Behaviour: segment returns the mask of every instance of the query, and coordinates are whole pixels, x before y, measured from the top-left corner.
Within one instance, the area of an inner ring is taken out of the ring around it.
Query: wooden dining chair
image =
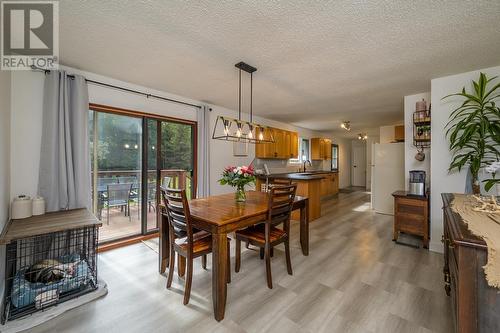
[[[272,179],[269,183],[269,185],[270,187],[275,186],[284,186],[291,185],[292,183],[292,179]]]
[[[167,281],[167,288],[171,287],[174,272],[175,258],[175,253],[185,258],[187,267],[185,280],[184,305],[189,303],[192,282],[193,266],[193,261],[195,258],[202,257],[202,266],[206,270],[206,255],[212,252],[212,238],[211,234],[205,231],[201,231],[193,230],[190,212],[185,190],[183,189],[174,189],[161,187],[161,194],[165,206],[168,221],[170,253],[169,264],[169,269]],[[227,260],[228,269],[227,272],[227,282],[230,283],[230,239],[227,238],[228,253]]]
[[[272,187],[268,193],[268,214],[265,222],[249,227],[245,229],[236,231],[236,248],[235,271],[239,273],[241,260],[241,241],[247,242],[264,250],[264,254],[266,266],[267,284],[270,289],[272,289],[271,258],[271,249],[280,243],[284,243],[287,269],[288,274],[292,275],[289,241],[290,229],[290,221],[291,213],[296,191],[296,185],[287,185],[285,186],[278,186]],[[282,224],[282,228],[277,227]]]

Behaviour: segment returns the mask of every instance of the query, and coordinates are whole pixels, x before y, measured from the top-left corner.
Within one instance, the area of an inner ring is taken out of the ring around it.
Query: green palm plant
[[[460,171],[467,165],[472,176],[472,186],[474,194],[479,194],[480,190],[478,176],[480,169],[498,160],[500,156],[500,110],[495,102],[500,96],[500,82],[491,86],[493,82],[497,77],[489,78],[483,73],[480,73],[479,80],[473,82],[473,91],[469,93],[463,88],[461,92],[445,96],[443,100],[455,96],[464,98],[463,103],[450,114],[448,123],[445,128],[447,128],[446,135],[449,141],[449,148],[453,156],[449,168],[450,172],[457,170]]]

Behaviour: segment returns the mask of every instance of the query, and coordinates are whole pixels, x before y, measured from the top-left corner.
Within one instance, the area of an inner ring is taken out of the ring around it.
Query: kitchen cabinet
[[[404,125],[399,125],[394,127],[394,137],[395,141],[400,142],[404,142],[405,140],[405,129]]]
[[[321,181],[320,186],[320,195],[321,197],[325,196],[334,195],[338,193],[338,173],[326,173],[321,175],[324,177]]]
[[[332,141],[330,139],[322,138],[312,138],[311,141],[311,159],[314,160],[325,160],[330,159],[332,158],[331,145]]]
[[[274,128],[271,129],[275,142],[273,143],[259,143],[255,145],[255,154],[257,158],[270,159],[283,159],[298,158],[298,133]],[[271,139],[269,137],[265,139]]]
[[[288,132],[290,135],[290,147],[289,152],[290,158],[292,158],[297,159],[299,156],[299,144],[298,139],[299,141],[298,134],[299,133],[293,132]]]

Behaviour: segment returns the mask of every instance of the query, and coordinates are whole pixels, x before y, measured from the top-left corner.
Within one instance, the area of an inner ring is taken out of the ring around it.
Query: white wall
[[[484,72],[490,77],[500,75],[500,66],[434,79],[431,82],[432,119],[431,126],[432,145],[431,148],[431,216],[431,238],[430,249],[435,251],[442,252],[442,246],[440,241],[443,230],[441,193],[450,192],[463,193],[465,188],[466,169],[459,173],[448,174],[448,169],[451,159],[444,128],[448,120],[449,115],[453,109],[460,105],[461,98],[451,98],[444,101],[441,99],[446,95],[458,92],[464,87],[469,91],[472,87],[471,80],[477,80],[480,72]]]
[[[16,148],[11,150],[11,185],[10,198],[14,197],[20,194],[35,195],[37,191],[41,133],[44,74],[40,72],[26,71],[20,71],[12,74],[12,116],[11,147]],[[197,108],[163,101],[152,98],[95,85],[89,83],[89,98],[91,103],[101,104],[133,110],[190,120],[196,120]],[[234,157],[232,143],[216,140],[211,140],[211,166],[210,179],[212,195],[232,191],[229,187],[219,185],[217,181],[223,168],[229,164],[241,165],[250,163],[254,158],[255,153],[253,144],[249,146],[249,155],[245,157]],[[69,72],[83,75],[87,78],[183,101],[195,104],[201,104],[202,102],[128,83],[92,73],[80,71],[69,67],[60,66]],[[307,138],[323,136],[320,133],[259,117],[254,117],[254,121],[267,125],[295,131],[301,136]],[[236,111],[217,106],[211,104],[211,131],[218,115],[237,117]],[[244,114],[244,119],[249,116]]]
[[[414,145],[413,147],[413,114],[416,109],[416,102],[425,99],[428,106],[431,101],[431,93],[429,92],[419,94],[404,96],[404,110],[405,142],[405,187],[407,191],[409,187],[409,170],[424,170],[426,173],[426,177],[427,189],[430,182],[430,167],[431,153],[429,148],[425,149],[424,152],[426,156],[424,161],[418,161],[414,158],[418,151]]]
[[[6,71],[0,71],[0,233],[9,217],[10,194],[10,111],[11,107],[10,103],[11,99],[11,73]],[[5,246],[0,246],[0,281],[4,281],[5,267]],[[0,299],[3,299],[4,285],[0,282]]]
[[[346,188],[351,186],[351,143],[352,139],[340,138],[332,140],[333,142],[339,145],[339,188]]]

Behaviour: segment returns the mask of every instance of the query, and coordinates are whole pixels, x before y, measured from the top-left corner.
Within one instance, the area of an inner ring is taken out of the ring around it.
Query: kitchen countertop
[[[303,180],[320,180],[324,178],[326,178],[322,175],[333,173],[339,173],[336,171],[309,171],[304,173],[300,172],[281,173],[271,174],[267,176],[270,179],[282,179]],[[261,179],[265,179],[267,177],[264,175],[257,175],[257,177]]]

